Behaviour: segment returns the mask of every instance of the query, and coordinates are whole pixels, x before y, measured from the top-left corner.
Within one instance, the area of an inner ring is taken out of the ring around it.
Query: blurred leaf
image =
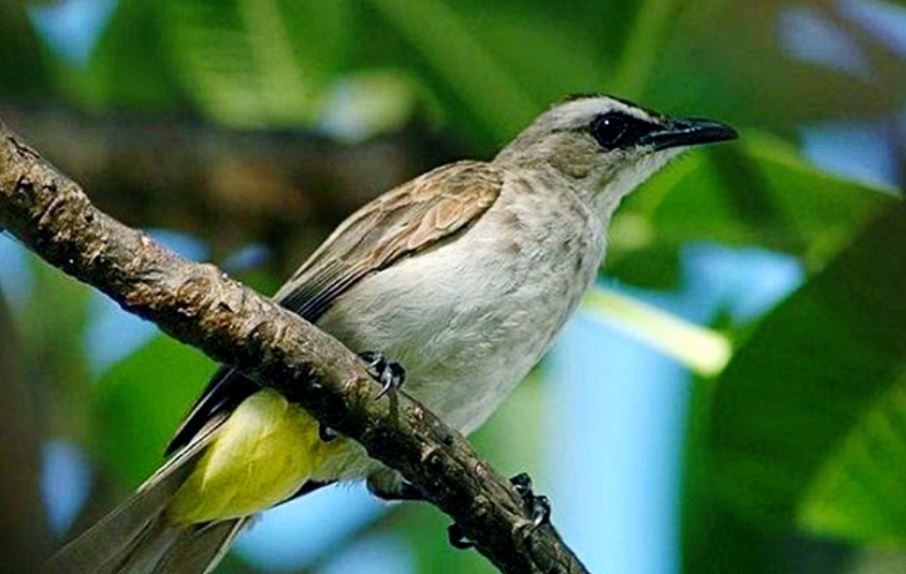
[[[906,390],[906,263],[906,209],[898,204],[873,223],[822,272],[770,314],[741,348],[716,383],[708,437],[713,449],[713,474],[721,501],[740,515],[776,526],[796,525],[810,531],[891,544],[906,544]]]
[[[118,4],[92,52],[85,69],[64,68],[63,82],[73,93],[76,99],[91,109],[104,110],[136,109],[158,111],[170,109],[183,100],[175,75],[170,67],[162,40],[165,25],[158,17],[158,3],[154,0],[121,0]]]
[[[85,285],[75,281],[30,253],[28,257],[32,274],[32,283],[28,298],[24,305],[14,311],[25,357],[25,377],[28,384],[40,396],[48,396],[45,410],[50,424],[48,435],[81,436],[86,430],[88,376],[85,365],[83,339],[88,318],[91,289]]]
[[[571,93],[586,93],[600,88],[611,69],[615,67],[615,60],[602,57],[603,45],[609,40],[597,26],[587,26],[588,22],[605,22],[603,12],[612,10],[611,3],[603,4],[586,0],[571,2],[570,10],[566,11],[557,3],[515,1],[490,3],[479,0],[467,0],[455,3],[466,26],[532,101],[533,108],[528,110],[522,124],[514,124],[509,132],[504,134],[506,140],[512,137],[544,107]],[[495,98],[494,93],[486,91],[481,98]]]
[[[384,22],[407,43],[416,49],[422,64],[443,87],[434,91],[440,96],[446,91],[455,96],[485,130],[485,134],[498,142],[505,141],[526,124],[537,113],[537,105],[516,81],[508,69],[504,67],[460,14],[441,0],[424,0],[420,2],[406,2],[402,0],[367,0]]]
[[[720,372],[730,359],[731,349],[729,340],[721,334],[704,327],[692,324],[678,317],[637,300],[601,287],[593,287],[585,296],[582,309],[591,316],[609,324],[649,344],[660,351],[674,358],[694,372],[703,376],[713,376]]]
[[[626,208],[617,216],[612,234],[613,249],[630,251],[653,245],[673,246],[690,241],[711,240],[739,246],[761,246],[802,256],[813,267],[820,265],[847,243],[852,235],[885,206],[893,204],[896,200],[892,192],[830,175],[805,162],[791,147],[776,139],[754,133],[746,133],[739,144],[712,150],[708,153],[692,153],[674,163],[628,200]]]
[[[199,352],[164,336],[159,336],[115,366],[103,376],[94,393],[94,451],[113,477],[132,487],[137,486],[163,461],[163,450],[179,422],[213,371],[213,363]]]
[[[643,94],[649,83],[651,74],[669,38],[675,30],[675,23],[679,14],[690,5],[676,0],[644,0],[640,5],[633,25],[626,41],[613,77],[608,84],[613,91],[626,98],[637,99]],[[622,17],[615,20],[623,23]]]
[[[309,123],[316,117],[325,86],[344,60],[344,50],[348,40],[347,1],[319,2],[288,0],[166,0],[159,3],[164,38],[171,60],[189,97],[212,118],[230,125],[249,127],[266,125],[287,126]]]
[[[328,96],[328,102],[320,124],[327,132],[344,143],[355,144],[377,136],[399,131],[412,119],[416,106],[417,86],[413,84],[409,76],[394,70],[375,70],[346,75],[333,85]]]
[[[0,518],[0,563],[6,572],[27,571],[36,566],[36,559],[46,551],[45,546],[49,538],[41,493],[42,442],[44,437],[37,396],[27,383],[21,364],[22,355],[4,294],[0,292],[0,381],[0,416],[3,422],[3,429],[0,433],[0,460],[4,460],[5,470],[0,476],[0,502],[4,510]],[[27,515],[30,520],[22,520]]]
[[[46,62],[47,55],[27,16],[24,2],[7,0],[0,3],[0,44],[0,90],[4,95],[31,96],[46,93],[49,86]]]
[[[699,378],[692,387],[686,423],[682,470],[681,515],[681,538],[682,572],[701,574],[723,574],[727,572],[746,574],[778,573],[776,566],[763,551],[766,536],[764,532],[734,515],[714,497],[714,483],[717,478],[710,463],[712,452],[710,446],[711,407],[713,400],[713,386],[710,381]]]
[[[788,133],[803,124],[838,118],[870,118],[897,113],[901,105],[902,93],[888,89],[881,89],[869,79],[797,60],[785,52],[779,39],[778,24],[779,14],[793,4],[784,1],[742,2],[730,0],[697,3],[698,9],[685,11],[670,37],[671,41],[659,52],[655,69],[644,93],[646,102],[668,112],[701,113],[741,125],[751,124],[772,128],[778,133]]]
[[[545,406],[549,397],[550,384],[555,383],[543,365],[532,370],[488,421],[471,436],[470,440],[487,460],[492,461],[494,468],[507,475],[514,475],[524,471],[528,472],[542,489],[545,482],[544,469],[542,463],[542,449],[545,438],[543,434],[543,424],[524,425],[523,421],[542,421],[545,417]]]

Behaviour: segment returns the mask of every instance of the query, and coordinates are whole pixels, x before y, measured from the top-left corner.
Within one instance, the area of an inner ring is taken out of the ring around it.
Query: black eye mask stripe
[[[614,111],[599,115],[589,125],[589,131],[601,147],[608,150],[631,147],[638,144],[644,137],[653,132],[662,129],[659,125],[651,123],[618,111]]]

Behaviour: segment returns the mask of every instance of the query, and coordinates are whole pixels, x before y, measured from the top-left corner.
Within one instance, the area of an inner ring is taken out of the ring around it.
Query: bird
[[[726,124],[709,120],[669,117],[613,96],[586,94],[565,98],[546,109],[490,161],[459,161],[433,169],[377,197],[347,218],[278,290],[273,299],[358,352],[385,394],[401,387],[466,436],[484,423],[545,353],[596,277],[605,255],[609,225],[622,199],[675,157],[690,147],[735,139],[738,133]],[[278,391],[260,386],[228,366],[220,366],[166,448],[168,460],[126,501],[48,560],[49,572],[120,574],[200,574],[212,571],[244,527],[261,511],[331,483],[364,480],[372,493],[386,500],[419,498],[418,488],[367,455],[362,447],[325,426]],[[542,521],[550,509],[543,497],[534,498],[525,474],[513,478]]]

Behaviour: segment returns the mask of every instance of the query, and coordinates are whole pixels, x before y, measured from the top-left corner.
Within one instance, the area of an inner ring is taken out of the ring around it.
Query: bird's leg
[[[383,353],[375,351],[369,351],[358,354],[359,356],[366,364],[367,369],[374,379],[383,386],[375,399],[379,399],[389,393],[398,390],[403,384],[406,377],[406,372],[402,365],[398,362],[389,360]]]
[[[421,490],[411,483],[404,480],[396,480],[392,482],[387,481],[376,475],[371,475],[367,481],[367,488],[373,495],[381,499],[389,502],[396,501],[424,501],[425,498]]]
[[[403,480],[388,482],[380,475],[371,475],[367,481],[367,488],[375,496],[386,501],[425,501],[423,493],[410,482]],[[459,549],[467,549],[475,545],[463,532],[458,523],[454,523],[448,527],[448,537],[451,545]]]
[[[551,505],[547,496],[541,495],[535,495],[532,489],[532,479],[527,473],[523,472],[511,478],[510,481],[513,486],[522,499],[526,509],[530,514],[532,518],[533,530],[550,521]]]
[[[338,432],[322,423],[319,423],[318,432],[319,437],[321,441],[326,443],[332,441],[340,436]]]
[[[475,543],[467,537],[458,523],[453,523],[448,528],[448,539],[450,544],[455,548],[462,550],[473,548]]]
[[[532,490],[532,479],[527,473],[523,472],[511,478],[510,482],[522,499],[526,510],[532,515],[532,531],[544,524],[549,522],[551,511],[550,501],[547,496],[535,495]],[[468,549],[474,547],[474,542],[467,537],[459,524],[455,523],[448,527],[448,536],[450,544],[458,549]]]

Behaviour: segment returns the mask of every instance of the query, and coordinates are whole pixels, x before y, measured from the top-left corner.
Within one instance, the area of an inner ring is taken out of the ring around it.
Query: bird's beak
[[[725,124],[709,120],[682,118],[680,119],[668,119],[664,121],[660,129],[656,129],[641,138],[640,144],[653,146],[656,151],[670,148],[703,144],[736,139],[739,135],[735,129]]]

